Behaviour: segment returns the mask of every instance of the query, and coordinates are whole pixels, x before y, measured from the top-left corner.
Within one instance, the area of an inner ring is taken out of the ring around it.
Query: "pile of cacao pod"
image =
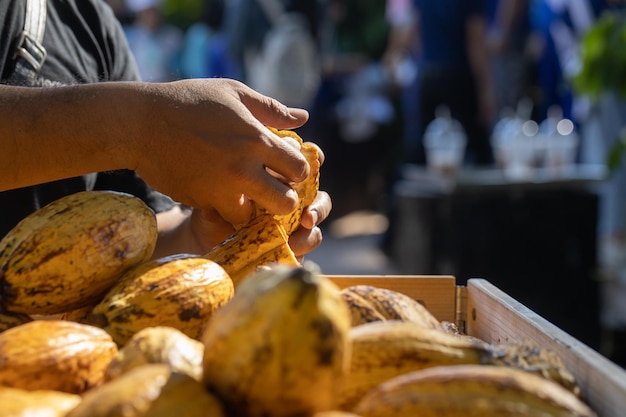
[[[363,285],[340,289],[313,264],[299,264],[286,242],[317,189],[319,164],[298,191],[301,202],[290,216],[272,216],[259,209],[256,217],[205,256],[182,254],[152,259],[157,237],[156,216],[141,200],[127,194],[105,191],[83,192],[59,199],[26,218],[0,241],[0,416],[123,417],[283,417],[558,416],[596,417],[582,397],[575,380],[557,356],[524,340],[493,345],[462,333],[452,324],[438,321],[421,303],[399,292]],[[310,163],[318,158],[313,149],[308,149]]]
[[[133,196],[111,192],[84,192],[58,200],[24,220],[0,242],[0,400],[2,416],[48,415],[61,417],[100,416],[261,417],[410,416],[596,416],[580,396],[576,382],[558,357],[525,341],[494,345],[461,333],[453,324],[440,322],[419,302],[401,293],[364,284],[340,289],[314,265],[259,261],[266,252],[258,238],[234,258],[243,259],[249,272],[235,283],[222,265],[206,256],[181,254],[151,260],[156,240],[156,217],[143,202]],[[251,262],[265,267],[250,269]]]

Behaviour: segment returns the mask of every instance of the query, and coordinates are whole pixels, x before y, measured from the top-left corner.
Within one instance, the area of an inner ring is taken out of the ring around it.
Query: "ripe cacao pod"
[[[140,264],[126,272],[87,316],[84,322],[101,327],[107,331],[120,346],[124,346],[134,334],[143,329],[156,326],[168,326],[179,330],[193,339],[199,339],[208,320],[214,311],[229,301],[235,292],[233,282],[220,265],[200,256],[189,254],[176,254]]]
[[[5,310],[18,313],[44,315],[62,313],[95,304],[115,282],[124,271],[150,258],[156,245],[157,229],[155,213],[140,199],[128,194],[109,191],[85,191],[63,197],[43,207],[25,218],[12,229],[0,242],[0,303]]]
[[[0,386],[4,386],[29,390],[53,390],[76,394],[80,394],[103,383],[106,369],[118,350],[117,346],[105,331],[96,327],[69,321],[57,320],[36,320],[12,328],[0,333]]]

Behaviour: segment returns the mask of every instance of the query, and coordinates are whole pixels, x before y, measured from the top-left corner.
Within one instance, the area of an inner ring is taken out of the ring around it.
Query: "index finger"
[[[264,164],[267,169],[276,173],[281,177],[284,178],[284,182],[299,182],[307,178],[311,169],[305,156],[301,151],[301,145],[296,139],[288,137],[280,137],[267,128],[263,134],[263,142],[270,144],[265,148],[267,153],[264,156]]]
[[[243,167],[244,171],[239,175],[246,180],[244,188],[245,198],[252,201],[272,214],[283,215],[288,214],[296,208],[299,198],[297,193],[290,184],[299,182],[307,177],[310,169],[306,159],[299,149],[299,144],[274,135],[269,129],[262,127],[264,131],[261,135],[263,144],[258,151],[258,158],[250,159]]]

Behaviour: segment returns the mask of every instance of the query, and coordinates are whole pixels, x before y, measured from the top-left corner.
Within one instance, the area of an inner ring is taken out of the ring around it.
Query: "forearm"
[[[164,83],[115,82],[56,88],[27,88],[0,86],[0,191],[84,174],[125,168],[132,170],[154,189],[185,205],[201,209],[212,208],[231,224],[239,224],[251,216],[252,200],[273,213],[286,214],[296,206],[297,194],[287,184],[271,175],[270,171],[278,173],[289,181],[301,181],[309,171],[307,161],[292,142],[278,137],[263,125],[289,129],[302,126],[309,117],[305,110],[288,108],[278,102],[256,92],[238,81],[225,79],[195,79]]]
[[[136,92],[140,85],[135,83],[103,83],[99,84],[48,88],[27,88],[0,85],[0,171],[0,191],[81,175],[86,173],[125,168],[133,168],[136,143],[126,139],[130,137],[139,137],[139,121],[124,120],[126,107],[140,108],[140,96]]]
[[[499,40],[499,49],[507,49],[511,37],[516,27],[520,24],[520,19],[524,14],[528,7],[527,2],[529,0],[508,0],[499,3],[496,11],[495,22],[492,31],[494,31]]]
[[[489,126],[494,121],[495,103],[495,92],[489,65],[489,57],[486,45],[486,38],[485,19],[481,17],[472,17],[467,24],[468,43],[467,47],[471,69],[475,79],[478,92],[479,106],[479,119],[485,126]]]
[[[488,52],[485,46],[486,39],[485,22],[482,17],[472,17],[467,24],[467,49],[470,66],[479,87],[482,90],[491,88],[491,79],[488,66],[489,60]]]

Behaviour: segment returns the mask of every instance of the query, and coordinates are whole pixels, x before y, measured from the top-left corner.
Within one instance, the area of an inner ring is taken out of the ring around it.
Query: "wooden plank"
[[[360,284],[369,285],[386,288],[392,290],[401,292],[423,303],[432,314],[438,319],[442,321],[446,321],[455,322],[456,304],[455,300],[456,280],[454,276],[446,276],[438,275],[434,276],[426,275],[376,275],[372,276],[360,275],[325,275],[341,288]]]
[[[484,279],[469,279],[467,286],[467,333],[492,343],[527,338],[541,346],[554,351],[559,354],[568,368],[577,379],[583,396],[600,417],[623,417],[626,412],[626,371],[523,305]]]

